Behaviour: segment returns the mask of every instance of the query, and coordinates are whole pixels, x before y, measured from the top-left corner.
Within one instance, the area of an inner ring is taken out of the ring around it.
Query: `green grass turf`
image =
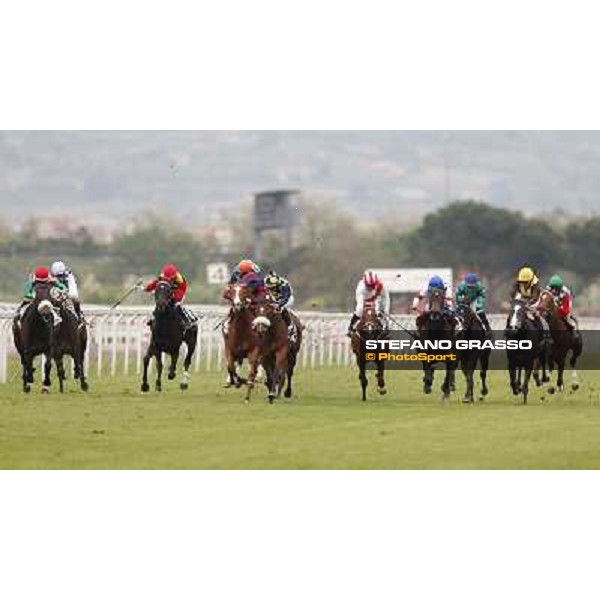
[[[388,396],[375,396],[371,386],[369,402],[361,402],[355,370],[340,368],[298,372],[295,399],[267,405],[262,387],[258,388],[250,405],[242,404],[242,390],[223,390],[224,374],[198,374],[193,377],[190,390],[181,393],[176,382],[165,382],[165,392],[140,395],[138,378],[91,379],[91,391],[86,395],[72,389],[61,396],[54,387],[50,395],[43,396],[37,390],[25,396],[16,377],[0,389],[0,468],[119,469],[225,468],[230,469],[339,469],[570,468],[600,468],[600,372],[580,372],[581,388],[577,393],[566,392],[541,399],[541,393],[534,389],[528,406],[522,406],[508,393],[507,376],[502,372],[491,373],[491,394],[485,402],[464,406],[460,401],[464,383],[461,373],[457,375],[458,391],[447,405],[441,405],[438,390],[431,397],[421,394],[420,372],[388,372]]]

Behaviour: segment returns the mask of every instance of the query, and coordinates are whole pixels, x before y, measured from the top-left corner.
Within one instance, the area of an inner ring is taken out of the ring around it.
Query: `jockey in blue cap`
[[[469,273],[459,285],[456,290],[455,296],[457,304],[468,304],[476,314],[487,332],[491,334],[491,328],[487,316],[485,312],[487,299],[487,289],[482,283],[478,275],[474,273]]]
[[[434,291],[442,291],[444,295],[444,301],[442,311],[444,315],[449,317],[454,321],[454,313],[452,307],[453,299],[449,293],[446,285],[441,277],[436,275],[431,277],[426,287],[422,289],[420,293],[413,299],[412,310],[420,317],[429,312],[431,307],[430,302]]]

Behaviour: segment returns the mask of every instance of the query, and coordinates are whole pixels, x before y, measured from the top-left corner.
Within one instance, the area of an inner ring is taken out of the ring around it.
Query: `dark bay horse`
[[[64,355],[71,356],[74,363],[74,378],[79,380],[81,391],[88,391],[89,385],[86,378],[84,364],[87,345],[87,330],[85,322],[79,318],[73,305],[69,304],[69,300],[64,300],[61,306],[61,316],[62,320],[56,332],[52,354],[56,363],[60,392],[64,392],[64,383],[66,379],[66,374],[64,364]]]
[[[557,370],[557,380],[556,385],[559,391],[564,390],[564,372],[567,355],[571,352],[569,363],[572,370],[572,382],[571,386],[574,391],[579,388],[576,366],[577,360],[583,349],[583,341],[580,333],[574,334],[559,314],[554,298],[551,292],[544,290],[540,295],[536,308],[546,319],[550,327],[553,342],[548,357],[549,370],[552,371],[556,364]],[[554,393],[554,387],[548,387],[548,393]]]
[[[247,384],[246,402],[250,401],[251,395],[255,382],[259,365],[264,368],[266,375],[266,384],[269,404],[281,395],[285,375],[288,371],[289,344],[288,333],[288,328],[276,304],[267,295],[252,298],[249,309],[252,315],[252,327],[257,343],[248,350],[249,373]],[[250,290],[245,289],[245,294],[251,294]]]
[[[474,374],[479,364],[480,367],[481,391],[481,399],[488,395],[487,378],[491,349],[476,348],[476,343],[483,344],[486,339],[486,329],[476,313],[468,303],[458,303],[456,311],[462,323],[462,329],[456,336],[456,341],[460,340],[468,343],[472,341],[476,342],[471,347],[457,350],[458,361],[466,381],[466,390],[463,402],[468,403],[474,403]]]
[[[362,400],[366,402],[367,398],[366,390],[368,386],[367,369],[366,353],[361,350],[362,342],[368,339],[382,339],[387,338],[387,332],[383,328],[374,306],[371,304],[366,304],[361,317],[351,338],[351,346],[356,358],[359,374],[359,379],[362,391]],[[377,378],[378,392],[381,396],[386,394],[385,379],[385,361],[377,358],[376,362],[377,370]]]
[[[54,323],[54,308],[51,292],[53,288],[52,283],[42,282],[36,282],[34,289],[34,299],[23,309],[21,317],[17,316],[13,322],[13,336],[15,346],[20,356],[23,372],[23,392],[29,393],[34,380],[34,372],[33,361],[39,355],[44,355],[44,377],[42,385],[42,393],[48,393],[51,383],[50,377],[56,329]]]
[[[288,311],[295,328],[296,334],[296,338],[293,340],[289,340],[289,346],[287,370],[284,378],[285,380],[285,384],[284,397],[289,398],[291,397],[293,392],[292,387],[292,381],[298,357],[301,347],[303,339],[303,334],[304,326],[295,313]]]
[[[163,353],[170,354],[171,360],[168,375],[169,380],[175,379],[179,353],[182,343],[186,344],[187,349],[184,361],[184,370],[179,389],[186,390],[189,386],[190,376],[189,369],[197,343],[198,329],[196,324],[184,331],[179,315],[172,299],[172,288],[170,283],[166,281],[159,281],[154,292],[155,306],[152,323],[151,339],[143,361],[143,378],[141,388],[142,392],[149,392],[148,375],[148,369],[151,358],[155,358],[157,370],[157,376],[155,384],[156,391],[162,391]]]
[[[444,313],[445,292],[441,290],[433,290],[430,296],[430,310],[417,318],[417,326],[420,341],[425,345],[428,360],[423,361],[423,390],[425,394],[431,394],[433,385],[435,364],[443,364],[445,368],[445,377],[441,388],[444,400],[448,399],[451,393],[455,388],[455,373],[458,363],[449,359],[436,360],[436,357],[451,354],[449,350],[433,350],[427,349],[427,342],[454,341],[455,322]]]
[[[547,346],[543,327],[535,317],[531,306],[524,300],[514,299],[511,305],[505,330],[505,339],[516,341],[531,341],[531,349],[507,349],[508,368],[511,388],[514,395],[523,394],[523,404],[527,404],[529,389],[529,384],[533,371],[545,366],[545,354]]]

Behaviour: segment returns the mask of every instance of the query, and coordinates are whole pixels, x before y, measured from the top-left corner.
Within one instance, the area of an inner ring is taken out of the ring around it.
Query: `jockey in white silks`
[[[375,308],[381,321],[383,330],[388,328],[388,320],[391,304],[389,291],[376,273],[367,270],[357,285],[355,293],[356,301],[356,306],[349,325],[348,331],[348,335],[352,335],[356,325],[362,316],[366,304],[372,304]]]

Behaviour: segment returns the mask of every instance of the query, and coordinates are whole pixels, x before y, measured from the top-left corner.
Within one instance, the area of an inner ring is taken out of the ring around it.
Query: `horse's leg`
[[[571,355],[569,363],[572,371],[571,375],[572,377],[571,389],[575,391],[579,389],[579,385],[578,376],[577,372],[576,367],[577,360],[580,355],[582,351],[582,343],[579,337],[577,342],[571,346]]]
[[[179,355],[179,351],[169,353],[170,359],[170,363],[167,376],[169,380],[173,380],[176,376],[177,366]]]
[[[186,355],[184,361],[184,370],[182,375],[182,379],[180,383],[180,389],[185,390],[189,388],[189,383],[191,378],[190,371],[191,362],[196,348],[198,331],[196,327],[195,329],[188,330],[185,340],[186,346]]]
[[[453,370],[452,365],[448,362],[444,363],[445,369],[445,374],[443,383],[441,387],[442,395],[442,401],[446,401],[449,398],[452,391],[452,380]]]
[[[559,392],[564,390],[564,375],[565,361],[566,357],[562,356],[556,361],[557,367],[557,388]]]
[[[462,371],[466,381],[466,391],[463,400],[464,403],[474,403],[474,369],[469,365],[462,365]]]
[[[156,368],[157,372],[156,374],[155,389],[158,392],[162,391],[162,381],[163,361],[162,352],[157,349],[155,353]]]
[[[384,375],[385,371],[385,361],[377,361],[377,372],[378,392],[381,396],[386,394],[385,379]]]
[[[285,346],[280,347],[276,352],[274,368],[273,370],[271,384],[269,395],[269,402],[273,402],[275,398],[280,396],[282,387],[282,378],[286,372],[288,360],[287,359],[288,350],[287,337]]]
[[[289,399],[292,395],[292,380],[297,359],[297,353],[295,349],[290,350],[290,354],[288,360],[287,374],[286,381],[286,388],[284,392],[284,397]]]
[[[31,385],[33,381],[33,358],[32,353],[28,350],[26,348],[23,352],[23,357],[22,361],[23,369],[23,391],[26,393],[30,393],[31,389]]]
[[[148,392],[150,388],[148,382],[148,369],[150,361],[155,352],[154,349],[153,343],[151,342],[144,356],[143,363],[143,374],[141,388],[141,392]]]
[[[64,393],[64,384],[66,377],[63,355],[56,357],[55,361],[57,370],[57,375],[59,382],[59,389],[60,393]]]
[[[524,375],[523,382],[521,387],[521,391],[523,396],[523,402],[525,405],[527,404],[529,388],[529,382],[532,374],[533,368],[533,364],[524,369]]]
[[[367,400],[366,392],[368,384],[368,379],[366,373],[366,362],[363,360],[359,360],[358,366],[359,370],[359,380],[361,385],[362,393],[362,400],[365,401]]]
[[[258,347],[248,353],[247,360],[248,358],[249,369],[248,376],[246,384],[247,385],[247,389],[245,398],[245,402],[248,403],[251,398],[251,394],[254,387],[258,371],[259,361],[260,356]]]
[[[52,354],[49,352],[44,354],[45,359],[44,364],[44,379],[42,383],[42,393],[49,393],[50,388],[51,384],[51,379],[50,379],[52,364]]]
[[[480,369],[481,391],[481,400],[488,395],[489,391],[487,385],[487,373],[489,368],[489,364],[490,350],[485,350],[480,357]]]
[[[423,390],[425,394],[431,394],[434,377],[433,369],[429,363],[423,363],[423,384],[424,382]]]

